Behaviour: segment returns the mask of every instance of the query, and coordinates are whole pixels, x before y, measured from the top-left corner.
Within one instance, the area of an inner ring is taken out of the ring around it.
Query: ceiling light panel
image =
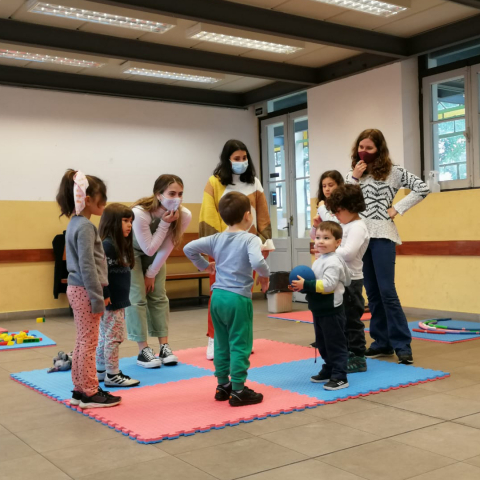
[[[407,10],[407,6],[397,5],[391,3],[372,0],[313,0],[315,1],[349,9],[364,13],[372,14],[378,16],[389,17]]]
[[[14,50],[0,49],[0,58],[3,58],[15,60],[19,60],[53,64],[69,66],[80,68],[99,68],[106,64],[97,62],[71,58],[54,56]]]
[[[97,11],[55,4],[33,1],[27,10],[32,13],[47,15],[64,18],[106,25],[143,31],[142,32],[163,34],[174,27],[174,24],[159,22],[132,17]]]
[[[273,53],[286,54],[291,54],[299,51],[303,49],[304,45],[299,42],[289,45],[258,39],[248,38],[240,36],[231,35],[224,32],[216,31],[208,25],[197,24],[187,30],[186,33],[187,38],[194,39],[201,41],[216,43],[231,46],[265,51]]]
[[[208,76],[195,75],[177,72],[160,70],[147,69],[143,68],[132,67],[127,69],[122,73],[127,74],[167,79],[181,81],[185,81],[201,83],[214,83],[219,82],[223,78],[219,78]]]

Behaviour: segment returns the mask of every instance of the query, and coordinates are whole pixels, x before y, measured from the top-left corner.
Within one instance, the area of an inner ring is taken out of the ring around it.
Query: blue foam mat
[[[381,390],[386,390],[439,378],[450,375],[448,373],[378,360],[367,359],[367,372],[357,373],[348,375],[349,388],[333,391],[323,390],[323,384],[310,382],[310,377],[317,374],[324,364],[323,360],[318,359],[316,364],[311,360],[302,360],[276,365],[254,368],[249,371],[249,379],[256,382],[310,396],[328,402],[364,395]]]
[[[418,329],[419,321],[407,322],[413,338],[422,340],[426,340],[444,343],[453,343],[470,340],[479,339],[480,335],[478,334],[456,334],[452,333],[442,334],[425,334],[413,331],[414,328]],[[439,320],[438,324],[456,328],[479,329],[480,332],[480,323],[467,321],[453,320]],[[367,327],[364,331],[368,332],[370,331]]]
[[[209,370],[181,363],[179,363],[175,366],[164,366],[154,369],[146,369],[135,364],[137,356],[120,359],[119,366],[123,373],[135,379],[140,380],[140,387],[150,386],[158,384],[163,384],[182,380],[207,376],[212,376],[212,372]],[[28,371],[11,374],[13,378],[27,385],[60,401],[70,399],[72,395],[73,385],[71,377],[71,371],[47,373],[47,369]],[[104,387],[103,381],[100,384],[101,388],[112,392],[125,390],[125,388]]]
[[[51,339],[37,330],[29,330],[29,335],[30,335],[42,338],[42,341],[37,343],[28,343],[16,344],[12,346],[0,346],[0,351],[5,350],[14,350],[28,348],[43,347],[56,345],[56,342]],[[10,333],[18,333],[21,331],[16,331],[14,332],[7,332]]]

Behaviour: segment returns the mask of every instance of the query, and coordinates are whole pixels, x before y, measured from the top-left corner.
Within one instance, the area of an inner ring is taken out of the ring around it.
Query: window
[[[480,146],[479,120],[480,114],[479,91],[480,87],[480,65],[468,67],[423,78],[424,112],[425,162],[426,170],[424,175],[428,178],[428,172],[433,170],[439,173],[440,184],[442,189],[465,188],[480,186],[479,152]]]

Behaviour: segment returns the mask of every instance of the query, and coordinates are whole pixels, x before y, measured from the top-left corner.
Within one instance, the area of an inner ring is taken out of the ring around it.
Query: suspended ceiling
[[[266,100],[468,40],[480,37],[480,0],[394,0],[390,3],[411,5],[404,11],[388,18],[351,10],[313,0],[136,0],[114,1],[54,0],[53,4],[171,24],[172,28],[161,34],[30,12],[33,3],[22,0],[0,0],[0,84],[69,91],[241,108]],[[188,37],[189,29],[200,23],[202,30],[250,39],[295,46],[301,49],[289,54],[263,51],[241,46],[212,43]],[[91,68],[75,65],[50,63],[1,57],[4,51],[42,55],[94,62],[102,65]],[[172,78],[158,78],[127,73],[128,68],[168,71],[176,75],[183,74],[216,78],[216,83],[201,83]]]

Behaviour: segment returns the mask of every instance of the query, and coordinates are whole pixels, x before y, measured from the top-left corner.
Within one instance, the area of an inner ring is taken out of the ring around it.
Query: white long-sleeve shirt
[[[171,235],[169,233],[171,224],[162,220],[161,218],[166,211],[160,208],[153,212],[145,211],[140,205],[133,208],[135,216],[132,226],[135,238],[140,248],[144,254],[150,257],[156,255],[154,260],[147,270],[145,276],[149,278],[155,278],[158,273],[170,254],[174,247]],[[191,212],[183,206],[180,206],[182,217],[181,230],[183,234],[191,221],[192,216]],[[150,224],[160,218],[160,222],[152,235]]]
[[[328,210],[325,205],[322,205],[317,208],[317,213],[320,217],[322,221],[332,221],[336,223],[339,223],[337,217]],[[316,227],[312,225],[310,233],[310,238],[315,241],[316,233]]]
[[[361,219],[345,224],[341,224],[343,231],[343,235],[341,245],[337,248],[336,253],[339,257],[343,258],[349,269],[351,274],[352,280],[358,280],[363,279],[363,257],[368,247],[370,237],[365,222]]]
[[[418,177],[397,165],[393,165],[390,173],[385,180],[376,180],[370,175],[364,175],[358,180],[353,179],[352,174],[352,169],[347,175],[345,181],[351,184],[360,185],[366,204],[366,210],[360,214],[367,226],[370,238],[383,238],[391,240],[397,244],[402,244],[395,224],[388,214],[387,210],[391,207],[395,196],[399,189],[403,187],[410,189],[411,191],[408,195],[393,206],[398,213],[402,215],[409,209],[419,203],[428,195],[429,191],[428,186]]]

